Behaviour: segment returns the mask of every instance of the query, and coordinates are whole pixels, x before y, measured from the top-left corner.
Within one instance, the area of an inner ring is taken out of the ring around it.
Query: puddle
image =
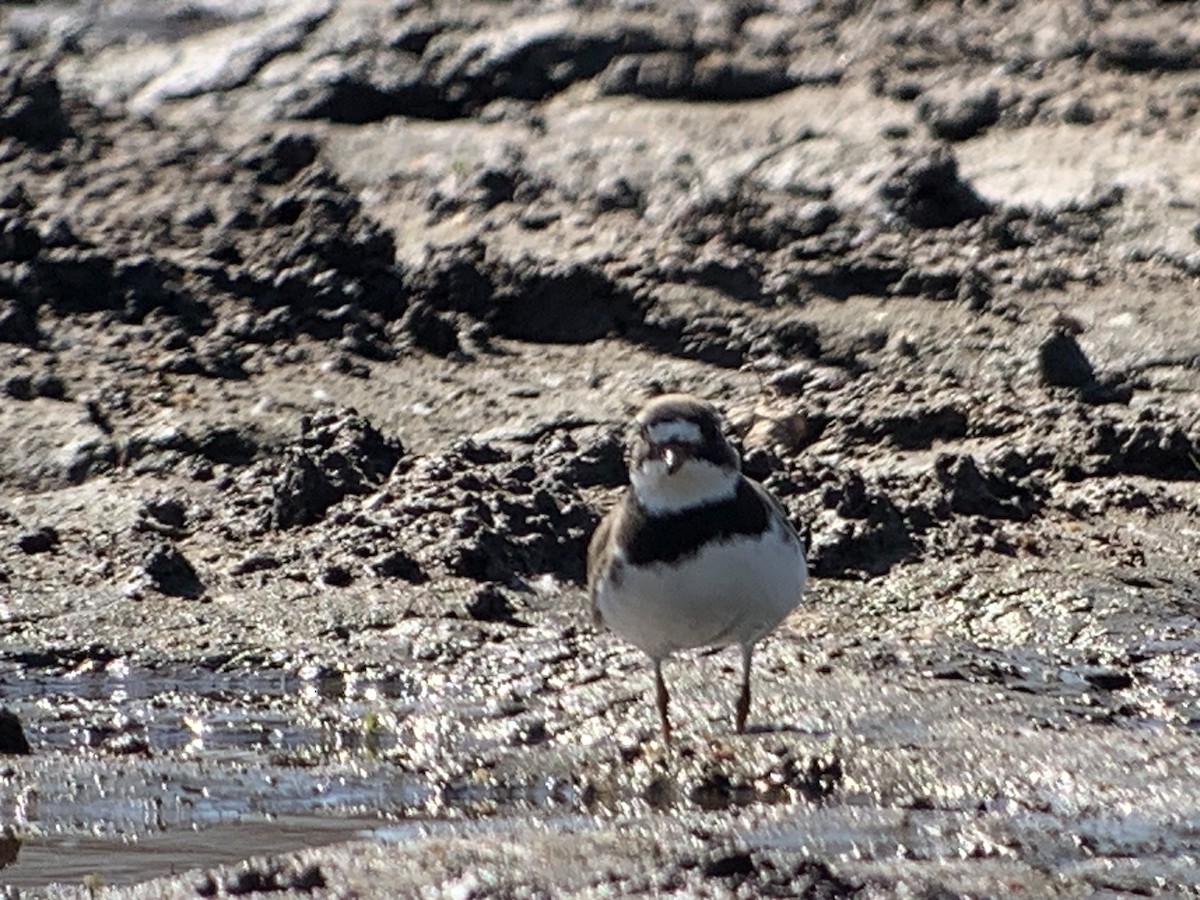
[[[252,856],[270,855],[317,847],[370,834],[378,820],[311,816],[287,816],[268,821],[244,821],[191,830],[179,829],[123,841],[85,837],[62,837],[51,840],[31,838],[9,852],[10,863],[0,871],[0,883],[17,888],[43,887],[54,883],[80,885],[94,878],[106,886],[127,885],[196,868],[232,864]],[[0,847],[0,860],[7,858]]]
[[[84,877],[97,876],[103,884],[126,884],[177,871],[346,840],[378,826],[385,817],[420,808],[437,793],[428,783],[380,757],[397,743],[397,731],[372,725],[381,715],[393,722],[413,706],[412,687],[394,679],[355,680],[265,672],[238,673],[132,671],[110,664],[105,670],[53,673],[18,671],[0,675],[0,704],[17,712],[35,752],[0,762],[0,883],[23,887],[81,883]]]

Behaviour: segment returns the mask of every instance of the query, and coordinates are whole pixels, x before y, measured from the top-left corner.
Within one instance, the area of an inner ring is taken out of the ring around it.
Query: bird
[[[710,404],[689,394],[665,394],[648,401],[634,417],[626,447],[630,484],[597,526],[587,549],[587,586],[593,620],[647,654],[653,666],[656,702],[664,745],[669,748],[672,740],[668,692],[663,675],[663,663],[676,651],[736,645],[741,648],[741,682],[735,708],[735,731],[744,734],[751,704],[751,671],[754,646],[799,605],[809,575],[803,544],[780,504],[762,485],[742,474],[740,457],[723,432],[719,412]]]

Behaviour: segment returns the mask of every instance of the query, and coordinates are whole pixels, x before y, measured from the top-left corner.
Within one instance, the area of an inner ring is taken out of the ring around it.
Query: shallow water
[[[77,884],[86,876],[98,876],[103,884],[133,883],[159,874],[344,840],[379,824],[384,810],[419,807],[432,793],[422,781],[378,759],[395,744],[395,733],[369,724],[380,710],[394,716],[411,706],[406,686],[395,680],[350,681],[309,672],[310,678],[273,672],[238,673],[133,671],[112,663],[102,670],[43,673],[9,672],[0,683],[0,704],[18,713],[35,752],[29,757],[10,757],[0,772],[0,827],[13,836],[0,851],[1,883],[24,887],[61,883]]]

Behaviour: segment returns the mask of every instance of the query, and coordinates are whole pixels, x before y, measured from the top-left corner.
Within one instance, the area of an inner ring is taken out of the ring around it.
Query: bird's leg
[[[736,706],[736,733],[740,734],[744,733],[751,702],[750,676],[753,650],[753,644],[742,644],[742,677],[739,695]]]
[[[665,746],[670,747],[671,743],[671,728],[668,715],[668,706],[669,698],[662,671],[662,660],[656,657],[653,661],[654,667],[657,706],[660,717],[663,738]]]

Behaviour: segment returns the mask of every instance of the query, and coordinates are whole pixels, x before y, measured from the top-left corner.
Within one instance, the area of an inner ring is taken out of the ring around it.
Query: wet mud
[[[1192,896],[1200,879],[1200,567],[1200,250],[1198,9],[1187,3],[541,5],[266,1],[0,5],[0,897],[393,896]],[[722,407],[748,472],[778,495],[805,539],[814,576],[806,603],[760,649],[749,735],[731,733],[737,661],[730,652],[682,656],[669,662],[679,744],[670,756],[658,743],[647,662],[584,615],[584,547],[627,475],[622,443],[629,412],[662,390],[692,390]]]

